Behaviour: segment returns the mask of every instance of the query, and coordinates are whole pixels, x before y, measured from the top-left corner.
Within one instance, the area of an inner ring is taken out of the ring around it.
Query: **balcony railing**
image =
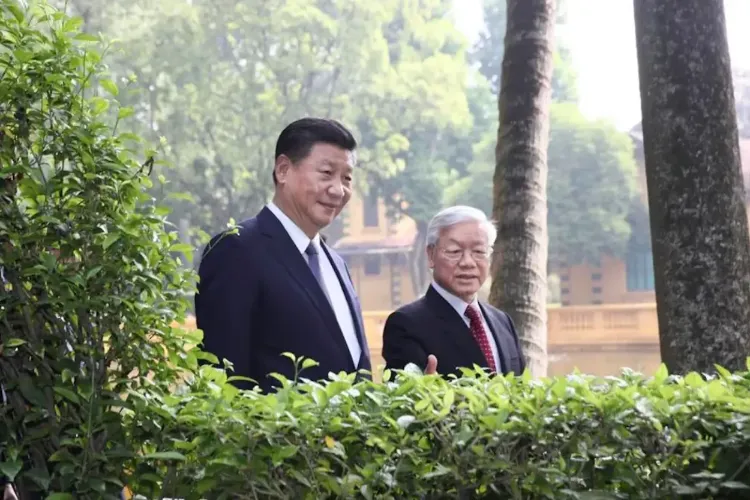
[[[548,327],[549,375],[567,374],[575,367],[582,371],[600,375],[617,374],[624,366],[646,372],[652,372],[660,362],[658,346],[658,323],[655,303],[639,304],[615,304],[584,306],[548,307]],[[389,311],[368,311],[363,314],[366,333],[374,366],[385,364],[381,355],[382,345],[382,330]]]

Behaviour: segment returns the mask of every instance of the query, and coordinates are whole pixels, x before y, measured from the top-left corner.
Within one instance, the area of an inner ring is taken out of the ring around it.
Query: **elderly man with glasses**
[[[413,362],[427,373],[452,374],[460,375],[459,368],[477,365],[492,373],[506,374],[512,372],[519,375],[525,370],[525,364],[515,327],[510,317],[502,311],[478,300],[477,293],[489,275],[491,252],[497,233],[495,226],[481,210],[465,206],[453,206],[436,214],[428,226],[426,252],[433,275],[433,281],[423,297],[394,311],[387,319],[383,335],[383,354],[388,368],[399,369]]]

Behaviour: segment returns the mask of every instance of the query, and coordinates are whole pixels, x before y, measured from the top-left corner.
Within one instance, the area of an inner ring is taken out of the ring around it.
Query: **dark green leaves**
[[[82,18],[70,18],[42,3],[1,0],[0,36],[7,50],[0,55],[0,102],[0,175],[0,260],[3,279],[0,303],[0,477],[14,481],[22,489],[40,489],[55,498],[115,498],[133,471],[133,456],[145,454],[141,445],[127,438],[132,427],[158,432],[163,421],[133,421],[143,404],[164,405],[172,389],[198,366],[196,353],[184,353],[183,346],[197,335],[185,335],[175,326],[184,316],[193,279],[171,255],[170,246],[177,239],[167,235],[163,221],[147,194],[150,170],[141,167],[147,155],[138,148],[146,146],[137,135],[117,136],[115,124],[133,115],[133,109],[112,104],[104,95],[118,95],[119,89],[105,74],[95,43],[99,37],[81,33]],[[179,459],[170,445],[152,459]],[[157,414],[169,419],[168,408]]]
[[[326,382],[289,386],[274,395],[262,396],[252,393],[227,395],[225,376],[205,366],[181,393],[164,400],[164,404],[143,406],[139,411],[160,429],[141,432],[137,439],[157,451],[171,447],[184,455],[179,471],[173,468],[172,456],[154,452],[144,457],[140,467],[170,482],[169,495],[187,497],[196,490],[208,496],[231,495],[254,489],[268,490],[271,498],[322,498],[363,494],[375,498],[454,498],[461,492],[471,498],[636,498],[669,498],[688,492],[703,498],[735,492],[750,485],[750,472],[743,469],[750,427],[750,376],[740,374],[708,380],[700,376],[647,378],[627,371],[620,376],[603,379],[582,375],[537,381],[525,377],[491,378],[468,371],[465,378],[452,381],[401,372],[396,383],[353,382],[353,376],[339,374]],[[132,483],[134,489],[150,495],[150,483],[135,476]],[[307,360],[289,355],[290,361],[301,365]]]
[[[0,462],[0,471],[3,475],[8,481],[14,481],[17,475],[20,471],[22,467],[22,462],[18,460],[10,461]]]

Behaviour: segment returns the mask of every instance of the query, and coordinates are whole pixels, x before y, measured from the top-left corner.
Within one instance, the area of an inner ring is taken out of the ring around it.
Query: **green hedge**
[[[625,371],[621,377],[597,378],[578,374],[546,380],[470,376],[452,381],[407,373],[381,384],[369,382],[352,383],[352,377],[343,375],[327,382],[288,386],[275,396],[241,393],[226,383],[226,373],[204,367],[189,391],[140,406],[137,420],[152,423],[135,430],[132,438],[143,442],[150,452],[164,452],[164,459],[139,462],[132,483],[135,490],[146,494],[190,498],[675,498],[741,498],[750,492],[750,373],[732,374],[720,369],[718,377],[668,377],[664,367],[652,378]]]

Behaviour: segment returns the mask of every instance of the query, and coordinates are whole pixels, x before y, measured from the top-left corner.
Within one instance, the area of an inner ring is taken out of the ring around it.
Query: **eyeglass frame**
[[[443,247],[438,248],[436,245],[432,248],[436,250],[447,260],[452,263],[457,263],[463,260],[464,255],[468,252],[472,260],[476,263],[485,263],[490,261],[492,254],[492,250],[491,248],[484,252],[480,256],[476,256],[475,253],[480,253],[475,249],[466,248],[454,249],[447,249]]]

